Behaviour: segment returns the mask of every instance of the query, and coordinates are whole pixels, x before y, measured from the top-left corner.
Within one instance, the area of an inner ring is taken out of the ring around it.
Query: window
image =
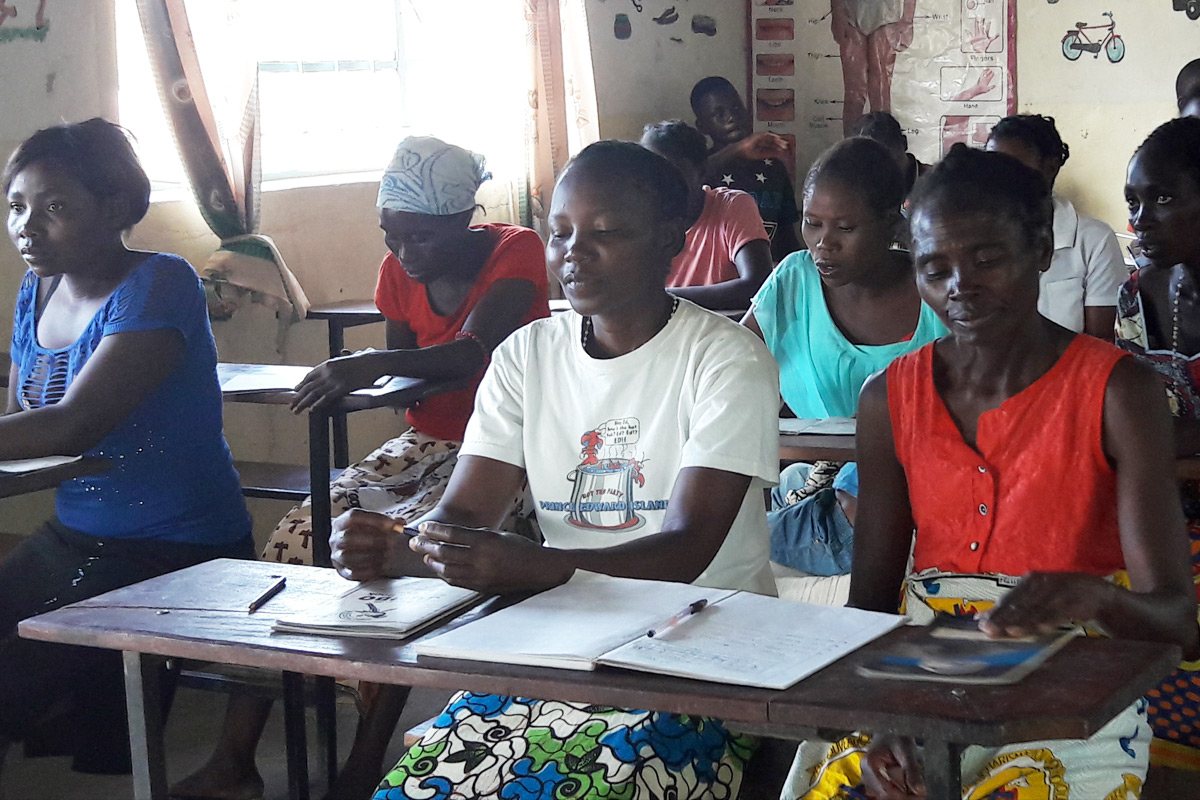
[[[397,143],[407,134],[431,134],[484,154],[495,176],[513,179],[524,170],[526,120],[532,63],[527,47],[522,0],[379,0],[241,0],[236,5],[258,63],[263,180],[368,173],[373,180],[389,160]],[[117,21],[120,118],[138,139],[139,151],[156,188],[186,185],[150,70],[135,3],[117,2]],[[198,0],[191,22],[199,48],[205,47],[203,2]]]

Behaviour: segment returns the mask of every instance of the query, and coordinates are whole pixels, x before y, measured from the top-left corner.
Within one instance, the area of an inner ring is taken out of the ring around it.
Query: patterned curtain
[[[240,0],[137,0],[137,5],[160,96],[201,214],[212,231],[221,238],[221,245],[200,272],[209,291],[209,308],[214,318],[228,318],[245,295],[276,309],[283,325],[304,317],[310,303],[271,239],[258,233],[260,169],[257,65],[252,49],[239,42],[251,33],[240,22]]]
[[[524,215],[526,223],[545,235],[548,204],[555,180],[571,156],[599,138],[595,92],[584,0],[525,0],[525,10],[533,72],[527,138],[529,148],[528,207]]]

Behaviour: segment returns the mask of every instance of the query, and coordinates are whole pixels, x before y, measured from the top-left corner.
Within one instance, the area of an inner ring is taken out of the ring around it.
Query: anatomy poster
[[[862,114],[874,110],[890,111],[898,120],[909,140],[909,151],[923,162],[933,163],[957,141],[982,147],[993,123],[1015,110],[1015,0],[748,0],[750,27],[750,97],[756,130],[778,133],[794,143],[795,161],[801,173],[821,151],[840,140]]]

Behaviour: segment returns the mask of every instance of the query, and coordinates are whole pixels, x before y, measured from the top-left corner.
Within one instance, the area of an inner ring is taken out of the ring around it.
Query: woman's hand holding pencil
[[[406,553],[407,539],[396,534],[404,531],[404,520],[396,520],[380,514],[354,509],[343,514],[334,520],[330,541],[332,563],[342,577],[357,581],[365,581],[391,575],[404,574],[401,564],[403,560],[416,561],[402,558]]]
[[[480,528],[470,528],[437,521],[426,521],[420,524],[418,534],[409,539],[409,548],[423,558],[425,564],[433,573],[452,585],[490,594],[543,590],[564,583],[575,571],[562,557],[563,551],[545,548],[519,535]]]

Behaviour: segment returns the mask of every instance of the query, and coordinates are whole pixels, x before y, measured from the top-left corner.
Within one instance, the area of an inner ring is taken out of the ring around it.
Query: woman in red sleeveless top
[[[939,613],[980,616],[980,627],[991,636],[1006,637],[1053,630],[1060,624],[1086,620],[1111,636],[1178,643],[1191,658],[1200,650],[1183,523],[1173,473],[1171,425],[1161,390],[1149,371],[1110,345],[1065,329],[1037,314],[1039,276],[1050,264],[1052,205],[1041,177],[1008,156],[956,147],[919,187],[912,206],[913,253],[919,293],[949,329],[947,337],[899,359],[865,385],[859,404],[860,497],[849,605],[894,613],[900,606],[919,623]],[[1150,732],[1141,700],[1087,740],[1026,743],[997,748],[968,747],[963,755],[964,798],[1138,797],[1147,767]],[[858,784],[875,800],[924,797],[919,758],[911,740],[854,738],[823,751],[814,742],[802,745],[793,774],[793,796],[832,798]]]

